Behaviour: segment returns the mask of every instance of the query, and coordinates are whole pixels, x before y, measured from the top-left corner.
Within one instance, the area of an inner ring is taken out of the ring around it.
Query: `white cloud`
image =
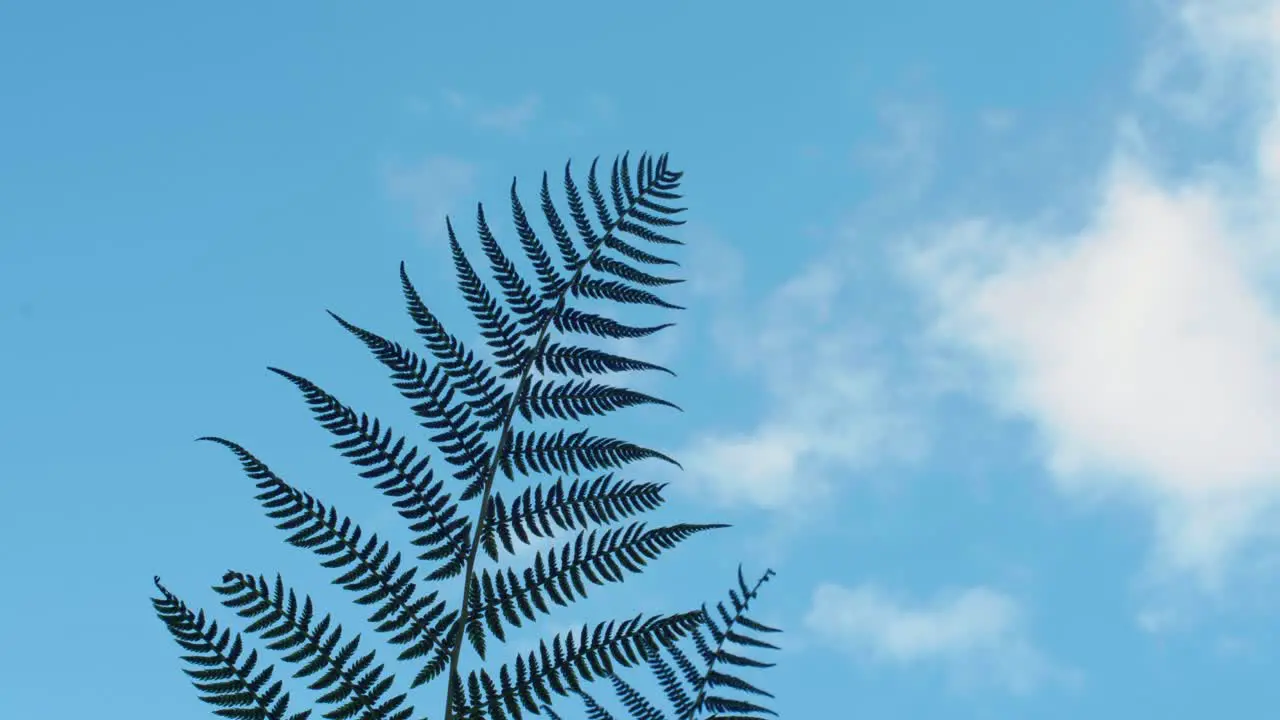
[[[1280,15],[1273,0],[1157,0],[1153,4],[1159,28],[1157,38],[1144,59],[1137,78],[1138,89],[1177,114],[1181,119],[1203,124],[1221,121],[1242,102],[1257,105],[1257,100],[1273,91],[1275,60],[1280,37]]]
[[[412,209],[416,223],[425,236],[433,239],[446,237],[445,216],[455,213],[472,192],[476,175],[476,166],[461,159],[445,156],[434,156],[414,165],[396,165],[386,170],[385,177],[389,193],[396,199],[408,203]],[[455,221],[455,232],[461,231],[467,224],[460,227]]]
[[[690,479],[722,503],[743,502],[768,509],[799,513],[819,505],[831,489],[832,469],[857,470],[888,458],[914,457],[918,452],[922,434],[910,416],[896,409],[903,404],[888,381],[888,373],[872,335],[839,309],[839,294],[852,277],[835,263],[817,263],[775,291],[758,311],[744,313],[742,302],[725,303],[714,336],[736,367],[759,376],[770,407],[765,417],[751,427],[709,432],[678,453]],[[710,285],[724,291],[718,280]]]
[[[743,264],[735,249],[712,234],[702,233],[691,244],[691,291],[712,298],[716,318],[710,334],[727,366],[757,377],[765,408],[759,419],[705,433],[678,453],[688,482],[725,504],[743,503],[774,511],[807,524],[830,499],[838,481],[847,482],[882,464],[919,459],[927,448],[916,396],[927,391],[922,384],[900,382],[905,374],[891,362],[891,348],[882,340],[877,323],[865,321],[863,312],[849,312],[870,297],[865,288],[881,280],[865,252],[852,256],[841,248],[809,264],[757,303],[742,296]],[[861,209],[871,215],[921,194],[931,182],[934,169],[937,116],[929,104],[888,99],[878,106],[883,138],[856,146],[853,159],[880,175],[894,190]]]
[[[1121,123],[1115,155],[1098,182],[1097,201],[1082,228],[1067,232],[989,219],[966,220],[934,233],[903,255],[904,267],[932,308],[934,338],[986,372],[984,386],[1001,410],[1031,420],[1042,434],[1049,467],[1059,488],[1070,496],[1143,502],[1154,511],[1155,568],[1163,577],[1192,576],[1206,590],[1221,588],[1230,560],[1269,531],[1280,495],[1280,444],[1273,435],[1280,424],[1280,318],[1271,281],[1280,276],[1276,238],[1280,217],[1274,201],[1280,197],[1280,96],[1272,83],[1234,85],[1257,93],[1232,99],[1251,107],[1260,121],[1252,125],[1253,162],[1234,169],[1217,165],[1180,179],[1159,176],[1160,158],[1141,139],[1141,122]],[[1177,63],[1197,60],[1201,84],[1179,89],[1178,104],[1183,110],[1231,85],[1220,79],[1240,76],[1276,78],[1280,63],[1280,3],[1238,0],[1211,3],[1195,0],[1167,5],[1182,35],[1166,34],[1157,53],[1163,81],[1144,78],[1144,90],[1161,93]]]
[[[1074,680],[1074,673],[1056,667],[1027,639],[1022,608],[1013,598],[982,585],[939,596],[930,601],[912,604],[891,595],[874,584],[865,584],[852,589],[825,583],[816,589],[804,625],[824,642],[869,661],[900,666],[934,665],[942,668],[956,687],[994,685],[1015,693],[1028,693],[1050,680]]]

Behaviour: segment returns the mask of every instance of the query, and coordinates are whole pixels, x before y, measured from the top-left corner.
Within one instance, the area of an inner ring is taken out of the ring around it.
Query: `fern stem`
[[[485,471],[483,487],[463,579],[463,588],[456,628],[450,635],[453,644],[450,655],[444,720],[454,720],[454,690],[461,687],[458,667],[469,615],[471,588],[487,515],[486,510],[499,467],[509,447],[512,434],[512,426],[522,400],[530,385],[534,366],[531,354],[525,362],[517,389],[504,413],[499,443],[489,467]],[[547,340],[553,319],[564,309],[570,289],[578,283],[584,271],[606,245],[605,239],[611,238],[619,223],[633,211],[641,198],[646,195],[647,189],[638,193],[635,201],[606,228],[600,240],[581,263],[568,283],[558,290],[554,310],[541,319],[537,339],[532,346],[532,353],[536,353]]]

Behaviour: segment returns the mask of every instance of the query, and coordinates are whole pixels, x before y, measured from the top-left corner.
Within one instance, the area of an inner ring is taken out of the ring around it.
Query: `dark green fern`
[[[777,647],[752,636],[747,632],[772,634],[781,631],[755,621],[746,615],[749,605],[758,595],[760,586],[774,575],[770,569],[749,589],[739,568],[738,590],[729,592],[732,613],[721,602],[716,605],[718,619],[704,607],[704,624],[690,633],[693,649],[683,649],[677,644],[656,648],[645,656],[648,665],[671,706],[671,713],[664,712],[617,674],[610,677],[617,697],[632,720],[756,720],[778,714],[759,703],[759,699],[774,696],[734,674],[745,668],[755,669],[772,667],[771,663],[760,662],[744,654]],[[587,720],[615,720],[615,715],[607,710],[594,695],[583,691],[578,693],[585,706]],[[553,720],[564,720],[549,706],[543,708]],[[697,663],[690,659],[690,654],[700,659]]]
[[[635,717],[658,718],[617,674],[623,667],[653,671],[683,720],[705,711],[748,717],[764,709],[714,694],[722,687],[754,692],[755,688],[722,669],[751,663],[724,650],[729,645],[756,645],[734,628],[770,631],[742,615],[756,590],[732,594],[734,616],[720,606],[722,624],[703,609],[601,623],[540,641],[535,650],[494,668],[463,669],[464,645],[484,662],[493,641],[586,596],[591,587],[621,582],[682,541],[723,524],[680,524],[652,527],[633,518],[662,506],[664,485],[616,479],[612,473],[642,460],[676,461],[655,450],[565,424],[643,404],[676,408],[666,400],[594,379],[602,375],[665,368],[581,344],[574,336],[620,339],[646,337],[670,325],[632,326],[577,306],[582,299],[678,310],[655,292],[678,281],[644,271],[678,264],[653,253],[681,242],[664,234],[677,224],[680,174],[669,169],[666,157],[642,156],[633,175],[627,155],[614,161],[606,195],[592,162],[584,196],[566,165],[563,184],[573,233],[566,227],[543,175],[540,204],[558,259],[534,231],[512,183],[511,207],[521,252],[533,271],[529,280],[494,237],[481,205],[476,227],[496,292],[481,279],[446,221],[457,284],[488,351],[482,356],[448,331],[422,301],[401,263],[400,279],[410,317],[429,357],[329,313],[385,367],[443,464],[378,419],[351,407],[300,374],[269,368],[298,389],[318,423],[337,438],[333,446],[387,497],[411,531],[412,558],[304,490],[289,484],[241,445],[219,437],[201,438],[232,450],[260,492],[255,497],[289,544],[311,551],[366,611],[369,627],[414,670],[409,690],[439,679],[443,682],[443,720],[501,720],[548,713],[557,698],[583,697],[596,707],[584,684],[609,677]],[[303,678],[330,720],[410,720],[418,716],[385,664],[327,615],[319,617],[311,599],[276,578],[229,570],[215,588],[225,606],[250,623],[243,631],[259,637]],[[289,714],[290,696],[270,665],[260,669],[257,649],[245,654],[244,637],[191,610],[156,578],[155,611],[182,649],[192,681],[218,716],[247,719],[304,720],[313,709]],[[559,543],[520,561],[513,553],[536,539]],[[700,675],[679,645],[693,641],[707,668]],[[508,501],[497,488],[499,475],[516,484]],[[683,690],[667,656],[677,664],[691,689]]]

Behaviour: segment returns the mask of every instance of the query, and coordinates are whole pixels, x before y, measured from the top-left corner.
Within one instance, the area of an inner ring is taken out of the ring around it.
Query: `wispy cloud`
[[[1253,105],[1274,92],[1269,86],[1273,78],[1277,36],[1276,6],[1273,0],[1159,0],[1150,6],[1155,13],[1156,37],[1143,60],[1135,83],[1141,93],[1177,115],[1179,119],[1203,126],[1221,122],[1238,109],[1242,100]]]
[[[891,198],[895,204],[909,203],[919,199],[934,179],[937,160],[937,136],[939,120],[936,109],[928,103],[894,100],[881,102],[877,111],[883,134],[855,147],[854,158],[857,163],[875,172],[878,177],[895,185],[892,193],[884,193],[880,196],[886,201]]]
[[[767,414],[752,424],[708,431],[680,453],[690,479],[720,502],[745,503],[773,510],[802,513],[823,502],[833,488],[833,470],[860,470],[882,461],[917,456],[923,436],[912,417],[898,409],[903,407],[874,334],[841,310],[841,294],[853,277],[837,263],[817,262],[773,292],[757,309],[742,301],[721,304],[714,338],[738,369],[758,377],[769,401]],[[702,278],[702,284],[725,293],[736,275],[733,262],[725,262],[726,276]]]
[[[542,104],[541,98],[537,94],[529,93],[514,102],[503,104],[482,103],[469,96],[454,90],[445,90],[443,94],[444,101],[451,108],[479,127],[497,130],[504,133],[517,134],[524,132],[538,115]]]
[[[477,112],[475,116],[476,121],[479,125],[511,133],[522,131],[536,116],[541,104],[540,99],[535,95],[529,95],[515,104],[491,107]]]
[[[415,164],[390,166],[384,174],[388,190],[394,199],[404,202],[411,208],[417,225],[426,238],[433,239],[444,238],[446,234],[445,223],[446,215],[456,212],[473,193],[476,170],[475,164],[450,156],[433,156]]]
[[[981,585],[941,595],[929,601],[913,603],[894,596],[872,583],[850,588],[825,583],[816,589],[804,624],[821,642],[869,662],[905,667],[932,665],[943,669],[954,689],[971,689],[994,686],[1019,694],[1030,693],[1049,681],[1078,681],[1077,673],[1056,666],[1028,640],[1022,608],[1012,597]]]
[[[574,103],[573,109],[559,117],[557,124],[559,132],[568,137],[578,138],[592,130],[618,122],[621,116],[618,101],[611,96],[598,93],[590,93],[579,103]]]
[[[1280,195],[1280,92],[1254,79],[1280,75],[1280,2],[1255,0],[1212,3],[1190,0],[1164,3],[1171,24],[1154,55],[1159,72],[1148,69],[1142,89],[1172,99],[1186,113],[1232,86],[1232,107],[1255,124],[1220,128],[1247,137],[1254,154],[1234,168],[1221,163],[1178,177],[1163,172],[1169,161],[1143,133],[1140,118],[1118,123],[1115,155],[1096,181],[1096,200],[1082,226],[1070,229],[977,217],[926,232],[902,258],[903,266],[930,307],[933,339],[979,373],[982,389],[1001,411],[1030,420],[1043,435],[1049,468],[1059,488],[1070,496],[1141,503],[1154,514],[1156,542],[1153,568],[1163,578],[1191,576],[1203,590],[1221,589],[1232,560],[1261,539],[1274,537],[1280,499],[1280,446],[1271,435],[1280,423],[1280,318],[1272,283],[1280,274],[1280,258],[1272,241],[1280,227],[1275,201]],[[1169,89],[1171,73],[1180,62],[1204,83]],[[1200,112],[1196,122],[1214,121]]]
[[[1017,123],[1017,114],[1011,110],[1000,108],[988,108],[979,114],[979,123],[983,130],[994,135],[1003,134],[1014,128]]]

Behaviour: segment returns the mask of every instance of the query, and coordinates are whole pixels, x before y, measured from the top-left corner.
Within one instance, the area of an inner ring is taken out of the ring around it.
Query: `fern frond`
[[[536,650],[498,668],[462,669],[464,645],[484,661],[487,642],[587,595],[587,586],[619,583],[677,544],[722,524],[683,524],[651,529],[629,518],[661,506],[663,485],[614,481],[605,471],[652,458],[680,465],[666,454],[620,439],[592,436],[586,428],[516,428],[546,420],[578,422],[639,405],[677,406],[658,397],[585,377],[665,367],[565,340],[567,334],[619,340],[646,337],[672,325],[626,325],[590,303],[678,309],[655,289],[683,281],[651,273],[680,264],[661,255],[680,242],[662,233],[683,223],[677,190],[682,174],[669,169],[667,156],[642,155],[633,169],[625,154],[605,174],[595,157],[582,187],[565,164],[566,227],[543,174],[539,204],[556,250],[535,233],[512,181],[510,196],[516,235],[532,275],[506,254],[478,203],[475,222],[489,277],[480,276],[445,219],[458,288],[489,352],[483,358],[452,335],[422,301],[401,262],[400,279],[407,308],[428,357],[329,313],[385,366],[434,446],[420,448],[373,416],[349,406],[304,377],[271,367],[300,390],[314,418],[337,439],[332,443],[408,522],[420,569],[376,534],[367,537],[351,519],[284,481],[241,446],[217,437],[200,438],[231,448],[259,490],[256,498],[291,545],[312,551],[371,614],[367,620],[398,650],[400,660],[421,660],[412,687],[445,675],[444,720],[515,720],[547,710],[554,697],[579,696],[592,720],[613,720],[584,690],[585,683],[608,677],[627,711],[641,720],[660,720],[659,710],[617,675],[621,669],[647,666],[682,715],[695,709],[753,715],[763,709],[728,694],[765,694],[732,673],[753,663],[751,652],[773,647],[751,635],[769,630],[744,615],[751,595],[745,585],[713,619],[706,608],[679,615],[605,623],[539,642]],[[295,676],[309,678],[332,720],[408,720],[413,711],[374,652],[347,638],[329,614],[319,618],[310,597],[259,576],[229,571],[215,589],[286,661],[300,666]],[[287,700],[279,681],[269,687],[272,668],[255,675],[256,651],[243,657],[242,639],[205,622],[163,588],[155,610],[199,669],[188,672],[223,717],[306,720],[309,710],[286,719]],[[512,568],[476,568],[481,548],[494,561],[536,537],[559,543]],[[509,504],[493,488],[500,470],[506,477],[564,474],[552,484],[521,487]],[[436,582],[459,576],[460,597],[447,605],[434,591],[419,595],[415,578]],[[448,463],[459,491],[436,479],[427,451]],[[698,653],[684,651],[678,642],[692,642]]]
[[[240,617],[256,619],[246,632],[260,634],[262,638],[272,640],[268,647],[277,651],[291,651],[284,661],[295,664],[308,662],[292,676],[296,678],[307,677],[327,668],[326,672],[308,687],[319,692],[331,688],[317,700],[322,703],[339,706],[323,715],[330,720],[346,720],[360,714],[361,720],[408,720],[413,714],[412,706],[402,707],[407,696],[403,693],[383,700],[394,682],[394,675],[383,676],[385,665],[372,666],[377,652],[371,651],[355,662],[350,661],[359,651],[359,636],[335,653],[342,636],[342,627],[334,624],[332,632],[325,633],[333,623],[329,615],[314,623],[314,608],[310,597],[305,595],[301,608],[293,589],[286,591],[282,578],[277,574],[274,592],[264,577],[229,571],[223,577],[223,585],[214,587],[214,591],[224,596],[223,605],[235,610]]]
[[[751,694],[773,698],[771,694],[726,671],[717,669],[718,663],[739,668],[771,668],[773,663],[765,663],[746,656],[729,652],[725,647],[746,648],[743,652],[749,652],[751,648],[778,649],[774,645],[756,639],[735,630],[735,625],[764,633],[775,633],[781,630],[758,623],[746,615],[750,602],[758,596],[759,588],[775,574],[768,569],[752,589],[747,587],[739,566],[738,575],[738,591],[730,590],[729,594],[733,610],[731,614],[725,607],[723,602],[716,603],[720,622],[703,608],[706,627],[715,639],[716,647],[710,652],[699,642],[699,647],[708,663],[702,681],[695,686],[698,694],[690,713],[705,708],[720,717],[732,717],[747,720],[763,715],[777,715],[772,710],[745,700],[709,693],[720,688],[728,688]]]
[[[364,342],[381,362],[391,370],[394,383],[404,397],[418,402],[411,409],[422,421],[421,426],[439,433],[429,438],[455,467],[453,474],[459,480],[474,480],[461,495],[462,500],[469,500],[480,491],[477,480],[495,453],[483,434],[502,422],[501,417],[484,422],[473,418],[477,415],[484,418],[489,412],[504,411],[510,399],[503,394],[494,408],[475,409],[477,402],[457,402],[456,381],[439,366],[428,371],[425,363],[412,352],[373,333],[353,325],[330,313],[338,322]]]
[[[651,703],[640,693],[616,675],[610,677],[619,698],[634,720],[667,720],[659,709]]]
[[[600,242],[600,236],[596,234],[587,215],[584,203],[571,173],[571,163],[566,163],[564,174],[564,188],[570,209],[570,214],[589,254],[593,257]],[[611,229],[606,225],[604,230],[607,232]]]
[[[433,651],[444,652],[443,635],[457,616],[457,610],[446,612],[446,603],[433,592],[415,600],[414,569],[397,574],[402,558],[398,552],[388,560],[390,549],[387,542],[379,544],[376,533],[361,547],[362,530],[347,517],[340,517],[334,508],[329,508],[309,494],[294,488],[274,474],[267,466],[238,444],[218,437],[199,438],[229,447],[239,458],[244,471],[264,491],[256,497],[268,511],[268,518],[280,520],[276,528],[295,532],[285,541],[325,557],[334,556],[320,564],[333,570],[353,566],[333,581],[350,591],[364,593],[354,601],[361,605],[378,605],[369,619],[379,633],[398,633],[387,641],[398,646],[414,641],[398,658],[405,660],[421,657]],[[415,686],[430,679],[421,675],[414,681]]]
[[[556,330],[563,333],[573,333],[591,335],[598,337],[614,339],[632,339],[646,337],[675,324],[667,323],[655,326],[641,327],[626,325],[600,315],[582,311],[569,307],[564,307],[554,315],[553,320]]]
[[[643,225],[637,224],[624,219],[617,226],[617,230],[656,244],[671,245],[682,245],[685,243],[654,231]]]
[[[594,206],[598,220],[601,226],[607,230],[612,228],[616,224],[616,220],[607,204],[605,197],[598,184],[596,173],[599,157],[593,159],[588,174],[588,193]],[[621,201],[620,190],[616,185],[612,188],[614,204],[613,211],[620,217],[626,213],[627,203]],[[616,173],[617,167],[616,161],[614,168]]]
[[[568,272],[575,273],[581,268],[583,261],[581,256],[558,213],[552,200],[548,184],[548,176],[545,171],[543,174],[540,197],[542,210],[555,239],[561,255],[563,265]]]
[[[572,291],[575,296],[597,299],[612,300],[618,303],[651,305],[671,309],[685,309],[681,306],[672,304],[651,293],[630,286],[621,282],[601,279],[594,277],[584,276],[572,286]]]
[[[742,697],[751,696],[773,698],[771,694],[724,669],[724,666],[762,668],[772,665],[725,650],[730,646],[751,649],[778,649],[773,645],[749,636],[740,627],[754,632],[771,633],[780,631],[752,620],[746,614],[750,602],[758,596],[760,586],[775,574],[768,569],[753,588],[748,588],[739,567],[737,589],[729,592],[733,613],[729,612],[721,602],[717,604],[719,621],[708,612],[705,605],[698,615],[701,622],[684,635],[694,642],[702,662],[700,667],[675,643],[653,646],[645,656],[646,664],[657,680],[673,710],[672,715],[664,715],[618,676],[612,678],[615,692],[634,720],[736,720],[756,720],[777,713]],[[597,716],[598,702],[585,691],[580,694],[592,718]],[[712,636],[714,645],[703,636],[704,630]],[[730,696],[725,690],[737,691],[738,697]]]
[[[531,537],[545,538],[554,536],[553,526],[560,530],[572,530],[591,524],[602,525],[618,521],[634,514],[654,510],[663,503],[662,491],[666,484],[613,481],[613,474],[605,474],[588,483],[577,480],[566,490],[561,478],[544,491],[543,485],[527,488],[512,501],[509,510],[500,493],[495,493],[487,507],[482,545],[493,560],[498,561],[497,540],[509,555],[514,553],[513,536],[526,545],[532,542]]]
[[[513,435],[507,453],[500,457],[502,470],[513,481],[516,471],[523,475],[558,472],[576,474],[580,472],[618,467],[649,458],[658,459],[680,467],[679,463],[662,453],[617,439],[588,436],[587,429],[567,435],[563,429],[555,433],[521,431]]]
[[[676,208],[655,202],[655,200],[676,200],[681,197],[675,190],[683,173],[671,171],[667,166],[665,154],[655,163],[651,156],[642,156],[637,166],[637,186],[641,194],[633,196],[627,191],[629,201],[634,201],[634,206],[642,207],[659,215],[652,215],[635,209],[622,218],[614,228],[619,232],[626,233],[655,244],[672,245],[683,245],[681,241],[669,237],[652,230],[647,226],[669,227],[683,223],[670,217],[683,212],[685,208]],[[625,191],[629,188],[625,157],[620,175]]]
[[[676,462],[658,452],[619,440],[588,437],[585,430],[567,436],[564,430],[557,433],[512,432],[513,411],[530,395],[532,360],[548,343],[548,331],[575,332],[615,338],[642,337],[668,326],[631,327],[605,317],[566,306],[565,286],[544,301],[555,301],[553,311],[541,313],[536,327],[527,334],[536,336],[531,349],[514,336],[513,326],[466,261],[451,230],[450,236],[460,288],[491,347],[499,336],[514,355],[494,354],[505,369],[504,378],[518,378],[513,402],[502,425],[499,445],[493,464],[481,479],[481,511],[485,513],[498,467],[512,480],[516,473],[560,471],[567,472],[613,467],[651,457]],[[568,164],[565,169],[565,190],[571,217],[588,254],[584,260],[565,230],[550,199],[544,174],[543,207],[565,263],[572,273],[567,289],[583,282],[587,265],[615,270],[623,280],[655,284],[667,283],[611,259],[600,261],[603,240],[614,233],[614,226],[627,216],[641,224],[669,225],[677,224],[643,211],[639,202],[650,187],[663,193],[673,188],[681,175],[668,171],[665,155],[656,163],[642,158],[637,184],[641,191],[634,203],[615,218],[608,215],[597,180],[587,188],[602,215],[603,235],[595,233]],[[483,658],[485,635],[479,617],[493,617],[493,607],[481,601],[483,586],[474,575],[471,560],[466,569],[460,625],[475,651]],[[466,715],[461,706],[463,691],[474,710],[480,694],[488,691],[488,684],[472,677],[464,688],[456,672],[461,648],[455,646],[451,660],[451,703],[445,719]],[[613,285],[587,284],[601,294],[628,295],[631,299],[656,297],[618,283]],[[477,527],[473,553],[480,542],[481,529]],[[661,213],[676,211],[656,205]],[[535,264],[543,263],[533,250]]]
[[[675,404],[652,396],[625,388],[615,387],[589,381],[558,383],[535,380],[517,404],[517,408],[526,421],[532,422],[534,417],[578,420],[582,416],[597,416],[625,408],[646,404],[656,404],[680,410]]]
[[[611,192],[614,206],[611,212],[596,177],[597,160],[593,160],[588,176],[588,191],[605,234],[602,239],[595,239],[579,199],[575,205],[576,190],[566,167],[566,188],[575,222],[584,238],[591,236],[587,246],[596,251],[602,241],[604,246],[632,259],[650,264],[676,264],[670,261],[645,252],[620,239],[615,231],[621,222],[629,216],[644,223],[661,226],[680,223],[674,220],[646,214],[636,208],[647,198],[637,196],[629,190],[629,173],[624,156],[620,169],[618,161],[614,162]],[[632,304],[646,304],[675,309],[679,308],[649,293],[622,282],[607,280],[579,272],[570,287],[575,296],[605,299]],[[592,252],[587,262],[591,269],[606,273],[636,284],[654,286],[673,284],[681,281],[651,275],[599,252]],[[680,210],[650,203],[651,207],[665,214]]]
[[[274,666],[268,666],[257,675],[252,675],[258,660],[257,650],[251,650],[247,658],[242,659],[244,645],[241,635],[225,629],[220,633],[216,622],[207,623],[202,609],[198,615],[191,612],[183,601],[167,589],[156,575],[154,582],[163,597],[152,599],[154,610],[178,644],[185,650],[195,654],[182,656],[182,660],[198,669],[184,671],[192,680],[193,685],[202,693],[201,700],[216,707],[215,715],[240,720],[307,720],[311,711],[305,710],[286,717],[290,696],[288,692],[281,694],[283,683],[279,679],[264,689],[274,673]]]
[[[656,370],[675,376],[674,372],[666,368],[655,364],[621,356],[592,348],[546,343],[533,356],[534,368],[541,374],[577,375],[617,373],[631,371]]]
[[[531,226],[517,193],[516,182],[513,178],[511,189],[511,203],[514,222],[521,246],[539,278],[541,297],[545,299],[554,299],[560,295],[570,282],[556,268],[545,248]]]
[[[671,219],[648,214],[641,211],[633,211],[629,214],[634,218],[648,225],[661,226],[668,227],[682,225],[685,221]],[[648,205],[649,208],[660,207],[655,205]],[[679,242],[670,244],[684,244]]]
[[[645,197],[637,197],[637,204],[648,209],[667,215],[676,215],[685,211],[685,208],[675,208],[654,203],[654,199],[674,200],[679,199],[680,195],[674,192],[683,173],[671,171],[667,165],[667,158],[665,154],[659,158],[656,168],[652,156],[642,156],[643,172],[645,179]],[[683,221],[674,221],[667,224],[683,224]]]
[[[475,414],[490,421],[483,428],[487,431],[500,427],[502,414],[507,406],[507,390],[487,365],[446,329],[422,301],[407,274],[403,261],[400,265],[400,278],[408,312],[415,325],[415,331],[438,361],[440,367],[449,378],[452,388],[466,398]],[[415,359],[411,366],[416,369],[426,365]],[[393,367],[393,372],[404,372]]]
[[[616,235],[611,235],[604,240],[605,247],[638,262],[653,265],[672,265],[679,266],[678,262],[655,255],[642,250],[626,242]]]
[[[684,282],[680,279],[663,278],[646,273],[626,263],[598,253],[590,261],[591,268],[638,284],[655,287],[676,284]]]
[[[467,684],[478,691],[469,695],[465,711],[481,711],[475,717],[486,717],[492,720],[521,720],[526,712],[539,715],[540,704],[551,704],[553,693],[562,697],[582,691],[582,683],[613,675],[618,667],[635,667],[656,647],[672,644],[695,628],[700,621],[700,613],[693,612],[669,616],[655,616],[646,621],[641,614],[627,621],[597,624],[594,630],[585,624],[575,638],[574,632],[554,636],[550,647],[542,640],[537,650],[517,657],[513,667],[503,664],[495,678],[485,670],[470,672]]]
[[[446,218],[449,242],[457,277],[457,285],[480,329],[480,333],[493,353],[496,364],[507,371],[503,376],[514,377],[519,374],[519,357],[525,346],[523,337],[530,333],[519,330],[518,325],[492,295],[475,271],[457,240],[450,221]]]
[[[676,718],[684,718],[691,715],[695,702],[690,693],[682,683],[680,677],[661,653],[655,652],[648,657],[648,665],[658,680],[660,687],[671,704]],[[668,654],[674,659],[684,675],[684,680],[693,688],[702,680],[698,670],[689,660],[686,654],[676,645],[666,648]],[[697,629],[690,633],[696,637]]]
[[[491,574],[487,569],[472,579],[473,585],[469,597],[477,599],[471,610],[469,622],[477,626],[483,622],[491,634],[500,641],[505,642],[504,624],[520,629],[524,620],[535,621],[539,614],[550,614],[548,601],[562,607],[587,596],[587,582],[599,586],[623,581],[625,572],[640,573],[649,561],[695,534],[729,526],[721,524],[683,524],[646,530],[644,523],[634,523],[624,529],[581,531],[573,542],[565,543],[557,550],[535,553],[532,565],[519,572],[510,568]]]
[[[529,285],[520,274],[514,263],[509,260],[492,234],[485,217],[482,205],[477,205],[477,226],[483,252],[489,260],[492,273],[501,288],[508,307],[515,313],[518,323],[524,327],[524,334],[537,334],[541,317],[547,310],[543,305],[543,299],[537,296]]]
[[[636,202],[637,198],[632,187],[629,165],[629,152],[625,152],[621,159],[615,158],[612,168],[612,184],[611,188],[616,209],[620,215],[624,215],[623,208]],[[620,189],[625,199],[619,196]]]
[[[469,550],[470,520],[458,514],[458,507],[443,490],[443,482],[434,482],[427,455],[415,462],[420,451],[412,446],[405,452],[406,438],[395,434],[390,427],[383,431],[379,421],[363,413],[359,415],[307,379],[277,368],[267,368],[288,380],[302,391],[307,403],[323,427],[343,439],[331,445],[358,467],[369,468],[359,473],[361,478],[374,479],[392,476],[374,486],[396,500],[393,504],[401,516],[413,523],[409,529],[418,535],[410,542],[426,550],[417,558],[432,561],[443,561],[426,579],[433,580],[453,577],[461,572]]]

